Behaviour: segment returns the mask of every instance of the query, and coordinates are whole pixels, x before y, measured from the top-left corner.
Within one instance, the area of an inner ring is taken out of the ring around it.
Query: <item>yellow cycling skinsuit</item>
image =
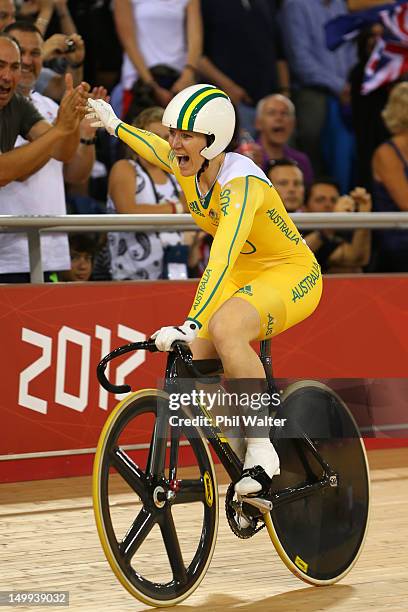
[[[149,132],[121,123],[116,130],[117,136],[126,143],[144,159],[175,175],[186,197],[191,214],[198,225],[214,237],[208,264],[200,281],[188,318],[196,322],[200,328],[198,337],[208,338],[208,323],[212,315],[225,301],[234,296],[245,300],[254,306],[259,313],[261,324],[258,340],[270,338],[308,317],[318,305],[323,290],[320,268],[313,254],[304,241],[287,213],[277,192],[260,168],[251,159],[235,153],[227,153],[214,185],[205,197],[201,197],[195,176],[183,177],[180,172],[177,159],[168,142]]]

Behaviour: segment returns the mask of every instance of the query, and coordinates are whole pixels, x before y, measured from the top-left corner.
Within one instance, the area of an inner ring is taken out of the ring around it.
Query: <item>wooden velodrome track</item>
[[[319,588],[308,586],[290,574],[276,553],[265,529],[249,540],[238,540],[229,529],[223,511],[223,494],[220,498],[220,523],[218,539],[213,559],[206,577],[192,596],[173,610],[190,611],[236,610],[246,612],[283,611],[288,612],[377,610],[408,610],[408,448],[369,452],[372,481],[372,507],[370,524],[365,547],[357,564],[341,583],[328,587]],[[101,549],[95,526],[91,502],[91,482],[89,477],[0,485],[0,590],[67,590],[71,593],[69,610],[96,612],[134,612],[151,609],[131,597],[119,583],[111,571]],[[54,608],[18,606],[20,610],[49,610]],[[124,492],[118,487],[118,504],[123,500]],[[190,513],[186,517],[185,527],[195,519]],[[219,482],[226,482],[222,471]]]

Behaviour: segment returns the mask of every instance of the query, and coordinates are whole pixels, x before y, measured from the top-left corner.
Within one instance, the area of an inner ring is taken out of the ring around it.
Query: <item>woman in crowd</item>
[[[372,161],[374,211],[393,212],[408,211],[408,83],[400,83],[392,91],[387,104],[382,114],[385,124],[393,136],[376,149]],[[408,272],[408,230],[394,230],[383,230],[376,232],[377,261],[376,270],[380,272]]]
[[[195,82],[195,70],[202,52],[202,24],[199,0],[168,0],[164,2],[160,0],[114,0],[114,14],[117,31],[124,50],[121,84],[124,90],[122,116],[126,114],[132,99],[132,88],[138,77],[151,86],[158,104],[165,106],[176,93]],[[155,79],[150,69],[157,65],[167,65],[179,72],[179,77],[168,89],[160,85]]]

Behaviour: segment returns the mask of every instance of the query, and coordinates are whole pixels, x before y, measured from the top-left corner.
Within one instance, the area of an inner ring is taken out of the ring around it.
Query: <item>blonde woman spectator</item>
[[[408,83],[400,83],[392,90],[387,104],[382,114],[386,126],[392,135],[391,139],[385,142],[375,150],[372,162],[374,211],[393,212],[408,211]],[[395,229],[376,232],[377,262],[376,270],[382,272],[408,272],[408,231]]]
[[[158,104],[166,106],[174,94],[195,83],[195,71],[202,52],[202,26],[199,0],[168,0],[164,2],[160,0],[114,0],[114,15],[118,35],[124,50],[121,83],[124,91],[123,116],[128,111],[132,97],[132,86],[139,77],[152,87]],[[157,65],[167,65],[177,70],[181,75],[169,89],[162,87],[155,81],[150,69]]]
[[[184,212],[184,206],[180,201],[179,187],[174,177],[138,156],[129,149],[129,158],[118,161],[113,166],[109,177],[107,213],[134,214],[164,214]],[[166,245],[180,243],[180,234],[175,233],[111,232],[108,237],[111,260],[111,272],[113,280],[144,279],[156,279],[161,277],[163,270],[163,261]],[[165,139],[168,139],[168,128],[162,125],[163,108],[152,107],[143,111],[134,123],[135,127],[150,131]]]

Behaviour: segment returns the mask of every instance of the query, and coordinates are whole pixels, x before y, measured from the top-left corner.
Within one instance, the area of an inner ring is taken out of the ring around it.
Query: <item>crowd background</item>
[[[361,92],[366,63],[385,29],[379,20],[362,26],[357,36],[331,52],[326,45],[325,24],[332,19],[385,4],[375,0],[157,0],[0,0],[0,28],[18,40],[22,55],[21,74],[16,88],[43,113],[49,112],[50,123],[56,118],[69,76],[75,86],[84,81],[90,84],[92,95],[109,99],[117,114],[126,121],[167,138],[167,131],[161,124],[162,110],[176,93],[195,82],[213,83],[226,91],[236,107],[238,123],[231,149],[252,158],[266,173],[282,197],[288,212],[368,212],[372,210],[392,212],[408,210],[408,83],[404,72],[364,96]],[[179,214],[188,210],[175,180],[137,156],[102,130],[96,132],[85,120],[81,122],[81,139],[74,159],[53,170],[50,166],[41,186],[35,173],[25,179],[27,189],[23,194],[21,178],[0,188],[0,214],[166,213]],[[55,259],[56,243],[41,243],[48,280],[83,281],[198,277],[205,267],[212,239],[202,233],[110,233],[106,235],[74,235],[58,246],[59,258]],[[408,272],[408,230],[374,231],[357,229],[346,233],[333,230],[311,231],[303,237],[314,252],[324,272]],[[27,242],[20,235],[20,256],[15,258],[16,242],[0,234],[0,282],[27,282]],[[58,172],[60,194],[57,198],[49,178],[51,172]],[[4,82],[0,44],[0,96]]]

